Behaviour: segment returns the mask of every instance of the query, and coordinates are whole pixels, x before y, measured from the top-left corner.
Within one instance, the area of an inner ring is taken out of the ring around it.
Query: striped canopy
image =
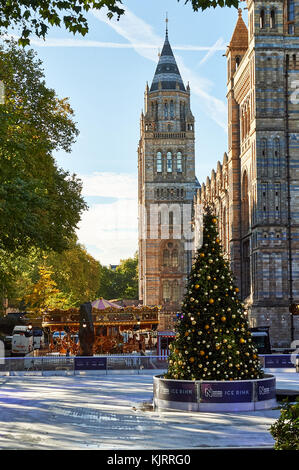
[[[98,309],[104,309],[109,307],[120,308],[121,308],[120,306],[114,303],[110,302],[106,300],[101,297],[101,298],[98,299],[92,302],[92,307]]]

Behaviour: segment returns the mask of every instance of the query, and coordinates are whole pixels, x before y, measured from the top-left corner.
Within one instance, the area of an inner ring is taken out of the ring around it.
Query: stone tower
[[[195,175],[194,144],[194,119],[190,107],[190,87],[185,87],[168,39],[168,32],[166,27],[166,37],[151,86],[146,85],[144,105],[140,123],[140,139],[138,149],[139,247],[139,298],[143,300],[143,305],[163,305],[165,309],[175,310],[179,308],[179,303],[182,299],[188,272],[191,268],[192,257],[191,210],[197,182]]]
[[[298,197],[299,173],[299,101],[298,96],[299,82],[299,5],[293,0],[248,0],[248,30],[245,24],[240,10],[236,26],[226,53],[227,57],[228,87],[227,91],[228,107],[228,151],[222,164],[218,165],[213,181],[198,193],[198,202],[213,200],[216,204],[223,244],[227,249],[231,264],[239,284],[241,295],[247,307],[252,326],[269,325],[273,345],[283,347],[289,345],[291,340],[299,338],[298,317],[292,317],[289,312],[289,304],[299,301],[299,238],[299,201]]]

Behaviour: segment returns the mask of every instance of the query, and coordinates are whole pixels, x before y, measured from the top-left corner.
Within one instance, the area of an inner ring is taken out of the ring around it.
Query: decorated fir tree
[[[168,371],[164,378],[188,380],[240,380],[261,378],[263,374],[260,365],[257,352],[252,340],[243,304],[239,298],[238,289],[234,284],[234,279],[228,263],[223,256],[216,225],[217,219],[212,215],[212,210],[208,207],[203,218],[203,244],[197,251],[189,277],[186,294],[182,306],[182,312],[178,321],[176,337],[174,342],[170,345],[171,349]]]

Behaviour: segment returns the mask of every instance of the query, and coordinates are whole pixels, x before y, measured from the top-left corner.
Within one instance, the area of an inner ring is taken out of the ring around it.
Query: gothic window
[[[172,154],[171,152],[167,152],[167,172],[170,173],[172,172]]]
[[[235,60],[236,66],[236,71],[238,67],[241,61],[241,60],[240,56],[237,56]]]
[[[174,104],[172,100],[171,99],[170,106],[170,119],[174,119]]]
[[[179,152],[177,154],[177,172],[180,173],[182,172],[182,154],[183,153]]]
[[[169,224],[170,228],[173,228],[173,212],[169,212]]]
[[[164,118],[167,119],[168,119],[168,104],[166,101],[164,104]]]
[[[156,161],[157,168],[157,172],[160,173],[162,172],[162,156],[161,152],[157,152]]]
[[[275,216],[275,219],[279,219],[280,217],[280,183],[276,183],[274,187],[275,194],[274,198],[275,204],[274,212]]]
[[[163,266],[168,267],[169,265],[170,254],[168,249],[165,249],[163,252]]]
[[[260,29],[266,28],[265,27],[265,11],[263,8],[260,12]]]
[[[261,163],[262,175],[266,175],[267,171],[267,141],[264,137],[261,141],[261,153],[262,159]]]
[[[242,218],[241,224],[242,228],[242,233],[243,235],[247,234],[247,233],[249,229],[249,210],[248,189],[248,178],[246,170],[243,175],[242,182],[242,198],[241,200]]]
[[[177,249],[174,249],[172,252],[172,267],[178,267],[178,253]]]
[[[174,281],[172,284],[172,299],[175,303],[176,302],[178,301],[180,297],[179,292],[179,286],[177,281]]]
[[[162,293],[164,302],[165,301],[169,301],[170,299],[170,285],[169,281],[164,281],[163,284],[163,291]]]
[[[274,7],[272,10],[271,8],[270,17],[270,28],[272,29],[276,28],[276,13]]]
[[[268,214],[267,208],[268,194],[268,187],[267,183],[262,183],[262,216],[264,220],[267,220]]]
[[[288,34],[294,34],[295,30],[294,29],[295,11],[294,6],[294,0],[287,0],[287,22]]]
[[[280,142],[279,138],[275,138],[274,141],[274,175],[277,176],[279,175],[280,171]]]
[[[183,120],[185,119],[185,103],[181,102],[180,103],[180,119]]]

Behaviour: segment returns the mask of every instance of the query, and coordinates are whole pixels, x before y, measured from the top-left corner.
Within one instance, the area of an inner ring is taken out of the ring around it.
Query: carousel
[[[92,302],[92,317],[95,337],[93,349],[93,354],[129,354],[134,352],[141,353],[147,349],[151,350],[154,346],[152,337],[153,333],[157,328],[159,321],[159,307],[134,306],[122,307],[114,303],[101,298]],[[68,355],[77,355],[79,350],[78,333],[80,324],[79,319],[79,308],[72,308],[67,310],[55,309],[46,313],[43,318],[42,325],[43,329],[48,332],[50,352]]]

